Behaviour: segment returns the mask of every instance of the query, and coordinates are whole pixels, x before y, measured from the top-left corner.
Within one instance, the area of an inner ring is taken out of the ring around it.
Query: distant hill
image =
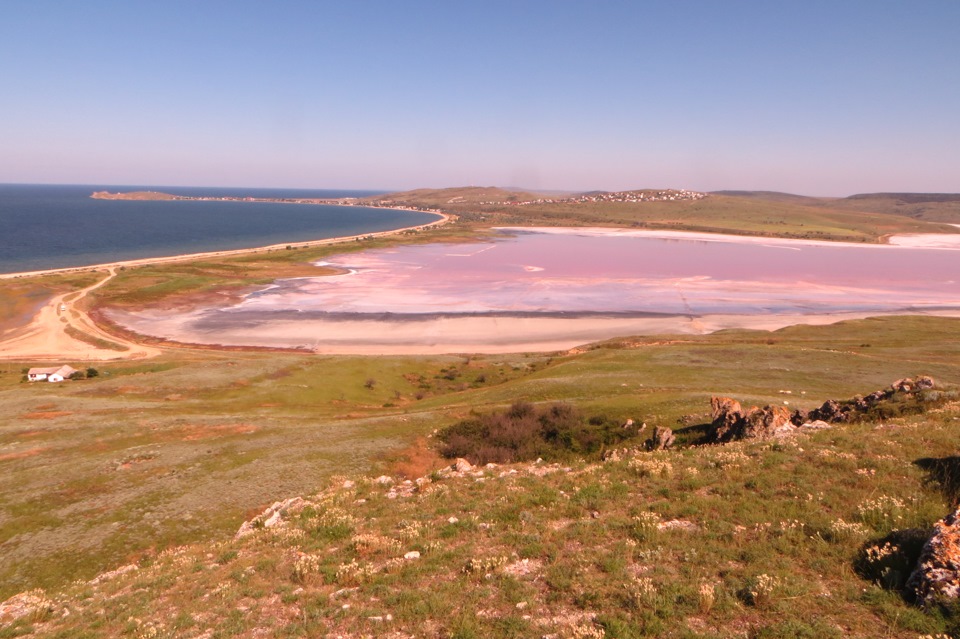
[[[593,191],[559,197],[553,195],[506,188],[470,186],[440,189],[420,189],[365,198],[367,203],[442,210],[457,215],[463,224],[486,226],[609,226],[740,234],[838,241],[881,242],[884,236],[906,233],[957,233],[957,229],[942,223],[960,223],[960,201],[940,201],[906,205],[890,197],[852,199],[820,198],[768,191],[723,191],[707,194],[677,189],[647,189],[628,191]]]
[[[850,196],[845,199],[852,200],[894,200],[902,203],[911,204],[934,202],[960,202],[960,194],[940,193],[869,193],[865,194],[858,194]]]
[[[960,224],[960,194],[938,193],[868,193],[855,195],[830,202],[832,208],[889,214],[907,217],[921,221]]]
[[[735,190],[722,190],[720,191],[711,192],[712,195],[720,195],[734,197],[739,197],[778,202],[807,203],[811,204],[827,200],[832,198],[820,198],[773,191],[757,191]]]
[[[405,203],[412,203],[422,206],[438,206],[480,204],[495,202],[524,201],[538,199],[544,195],[529,192],[495,187],[482,187],[470,186],[438,189],[420,189],[375,196],[364,199],[368,201]]]

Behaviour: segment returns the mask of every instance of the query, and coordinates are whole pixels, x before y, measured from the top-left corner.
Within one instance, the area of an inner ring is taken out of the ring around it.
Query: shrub
[[[506,463],[544,458],[559,458],[573,456],[598,456],[605,447],[623,442],[638,435],[635,429],[622,429],[619,424],[602,418],[586,420],[574,406],[566,403],[556,403],[541,408],[525,402],[516,402],[503,412],[482,415],[459,422],[440,431],[437,436],[442,443],[439,453],[448,458],[463,457],[476,464]]]

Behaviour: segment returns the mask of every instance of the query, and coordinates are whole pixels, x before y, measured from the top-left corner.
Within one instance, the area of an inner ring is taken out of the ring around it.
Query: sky
[[[118,0],[0,0],[0,183],[132,184],[398,190],[473,185],[562,190],[661,188],[771,190],[825,196],[881,191],[960,192],[960,3],[956,0],[678,0],[648,1],[486,0],[482,2],[395,0],[332,1]]]

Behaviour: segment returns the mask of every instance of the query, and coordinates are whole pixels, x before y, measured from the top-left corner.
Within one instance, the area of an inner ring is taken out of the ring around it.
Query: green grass
[[[859,568],[865,548],[880,544],[896,531],[929,527],[947,508],[915,459],[953,455],[960,418],[960,405],[945,412],[889,422],[880,430],[873,424],[850,425],[783,442],[760,442],[639,455],[617,462],[500,466],[457,477],[441,474],[411,492],[392,497],[395,488],[359,477],[329,481],[301,509],[288,513],[285,526],[259,530],[243,540],[191,545],[155,556],[139,570],[96,586],[68,585],[59,604],[71,607],[71,616],[51,619],[37,636],[68,634],[98,620],[102,633],[145,632],[150,623],[169,633],[174,623],[229,636],[305,636],[391,632],[431,637],[536,635],[634,637],[736,636],[745,630],[756,637],[909,637],[954,631],[957,619],[949,612],[919,610]],[[889,517],[877,518],[866,504],[902,502]],[[670,472],[639,475],[637,468],[655,461],[670,465]],[[105,619],[97,612],[107,599],[124,614]],[[838,537],[838,522],[855,525]]]
[[[505,202],[511,196],[521,200],[533,200],[540,197],[525,193],[511,193],[497,189],[462,188],[405,192],[382,197],[417,206],[434,206],[461,216],[461,223],[483,227],[503,225],[590,226],[615,226],[768,236],[836,241],[877,242],[885,235],[901,233],[932,232],[955,233],[956,229],[941,223],[958,221],[955,202],[914,205],[908,211],[890,204],[888,199],[864,200],[788,197],[759,197],[747,195],[715,194],[700,200],[663,201],[635,203],[595,202],[560,202],[514,206],[484,202]],[[917,206],[924,210],[923,214],[916,214]]]
[[[898,378],[923,373],[947,381],[960,379],[960,348],[956,319],[904,317],[862,320],[821,327],[796,327],[774,331],[727,331],[703,337],[621,339],[603,343],[579,355],[439,357],[318,357],[273,353],[180,353],[148,362],[98,364],[99,378],[57,385],[20,383],[22,364],[10,363],[0,377],[0,528],[6,543],[0,566],[0,597],[37,586],[56,589],[75,578],[88,578],[107,567],[180,543],[225,538],[246,518],[279,498],[308,493],[334,476],[387,471],[392,452],[472,414],[502,410],[520,398],[534,402],[569,401],[584,414],[622,423],[627,419],[674,428],[681,444],[698,438],[697,426],[708,421],[710,395],[732,395],[746,404],[783,403],[805,408],[881,388]],[[701,479],[675,476],[654,490],[664,498],[702,487]],[[555,488],[547,488],[531,497],[549,504],[556,500]],[[517,541],[522,547],[543,548],[543,541],[524,536]],[[847,449],[866,452],[864,444],[845,442]],[[850,470],[847,460],[821,462]],[[701,510],[708,507],[694,500],[684,507]],[[759,491],[766,480],[755,477]]]

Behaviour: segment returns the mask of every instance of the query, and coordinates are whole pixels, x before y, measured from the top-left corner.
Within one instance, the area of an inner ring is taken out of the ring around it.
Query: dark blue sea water
[[[0,185],[0,273],[89,265],[113,261],[252,247],[385,231],[434,221],[435,215],[376,208],[246,202],[100,200],[89,197],[95,191],[123,192],[149,190],[187,196],[282,198],[321,198],[360,197],[379,193],[375,191],[356,191],[100,185]]]

